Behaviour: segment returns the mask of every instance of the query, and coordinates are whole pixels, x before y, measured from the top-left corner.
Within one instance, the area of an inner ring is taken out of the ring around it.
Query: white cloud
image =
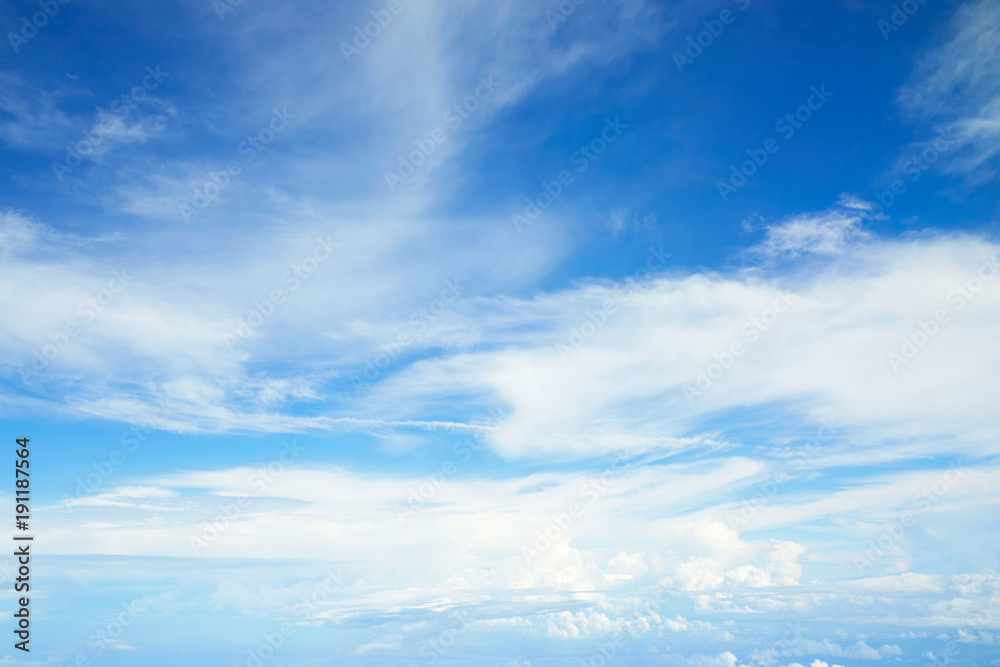
[[[943,152],[937,165],[945,172],[963,176],[973,186],[993,179],[997,175],[996,159],[1000,149],[1000,6],[990,0],[972,0],[960,6],[948,26],[949,38],[945,44],[924,55],[907,84],[900,93],[900,102],[905,110],[915,116],[934,122],[945,137],[953,137],[956,144]],[[932,140],[915,148],[934,147]]]
[[[128,104],[117,108],[117,114],[100,107],[73,115],[63,110],[60,105],[81,95],[82,91],[61,86],[51,91],[30,85],[12,75],[0,73],[0,108],[10,117],[0,122],[0,140],[20,149],[37,151],[49,156],[56,154],[60,163],[71,168],[78,166],[69,156],[71,150],[77,160],[86,159],[99,162],[102,157],[117,146],[144,141],[164,133],[167,119],[177,114],[174,107],[161,99],[147,94],[139,104],[130,99]],[[56,177],[54,172],[46,170],[45,177]]]
[[[942,577],[931,575],[907,572],[901,574],[875,578],[861,579],[854,583],[858,586],[871,591],[909,591],[913,592],[922,591],[943,591]]]
[[[452,394],[457,386],[474,395],[494,396],[511,414],[492,435],[493,445],[508,458],[551,453],[582,455],[622,450],[692,445],[668,439],[689,436],[703,417],[751,405],[783,404],[803,418],[824,407],[847,430],[864,440],[911,439],[909,451],[921,441],[934,449],[940,444],[932,434],[958,434],[949,444],[955,451],[973,446],[991,448],[996,427],[986,394],[966,390],[989,382],[990,369],[1000,370],[1000,357],[988,341],[1000,304],[1000,281],[994,280],[997,246],[971,237],[941,237],[916,240],[855,243],[851,253],[796,270],[794,292],[786,292],[781,281],[765,282],[756,270],[745,276],[696,275],[657,278],[639,286],[595,284],[529,301],[499,300],[488,302],[496,319],[517,318],[533,335],[516,338],[503,330],[489,329],[489,336],[511,344],[496,350],[456,354],[415,364],[371,392],[374,404],[389,410],[403,396]],[[614,311],[567,357],[558,346],[570,346],[573,329],[605,303],[615,303]],[[919,326],[940,311],[947,320],[927,342]],[[792,305],[778,315],[774,307],[779,294],[787,294]],[[905,342],[915,337],[925,347],[913,354]],[[728,349],[738,343],[744,352],[734,360]],[[940,401],[951,392],[962,399]]]
[[[4,118],[0,122],[0,140],[18,149],[53,148],[75,128],[73,120],[58,106],[66,95],[65,91],[50,92],[37,89],[15,76],[7,73],[0,73],[0,109],[4,112]]]
[[[165,511],[179,511],[183,507],[177,507],[170,503],[163,500],[176,498],[178,494],[173,490],[157,487],[120,487],[107,492],[90,495],[83,495],[62,500],[56,507],[73,510],[79,507],[111,507]],[[95,478],[102,481],[101,475]]]
[[[500,480],[467,472],[443,485],[422,509],[401,525],[395,511],[424,479],[302,465],[290,467],[210,545],[205,557],[287,557],[287,548],[265,537],[281,530],[305,558],[343,557],[383,572],[398,566],[400,554],[422,571],[419,582],[405,575],[349,597],[359,608],[440,609],[490,596],[502,601],[544,592],[553,604],[491,621],[499,628],[583,639],[609,631],[714,633],[687,612],[644,607],[641,592],[668,578],[697,610],[744,614],[824,608],[849,596],[949,596],[961,585],[971,600],[989,590],[990,580],[945,581],[923,573],[916,557],[910,572],[835,584],[814,582],[806,554],[850,564],[853,554],[834,553],[829,543],[862,546],[938,472],[887,470],[847,483],[790,490],[760,506],[749,529],[735,530],[726,519],[776,466],[779,452],[816,433],[822,405],[833,410],[837,433],[800,473],[821,476],[848,463],[891,463],[945,451],[979,456],[996,451],[995,400],[982,390],[1000,370],[995,344],[1000,282],[985,282],[958,310],[947,295],[980,273],[999,248],[976,237],[943,235],[889,241],[862,237],[853,213],[814,215],[817,231],[767,231],[779,253],[812,255],[778,270],[753,266],[726,273],[657,274],[637,283],[596,281],[526,298],[467,295],[427,331],[419,361],[404,359],[359,398],[329,388],[408,323],[399,303],[387,303],[398,280],[418,303],[439,294],[444,273],[421,279],[422,264],[406,264],[403,246],[432,234],[433,225],[399,223],[399,237],[378,240],[356,226],[341,227],[351,251],[317,285],[247,344],[247,357],[221,356],[222,337],[255,294],[262,294],[314,241],[315,233],[276,231],[259,242],[280,257],[259,264],[264,251],[251,243],[245,261],[195,275],[184,267],[152,264],[59,361],[49,388],[68,378],[70,415],[94,415],[182,432],[331,430],[468,433],[477,425],[422,418],[443,402],[460,414],[481,415],[483,406],[498,405],[510,416],[490,431],[488,456],[578,464],[586,471],[531,473]],[[52,508],[51,553],[190,557],[189,540],[246,489],[251,467],[172,473]],[[18,276],[25,289],[0,295],[24,317],[5,321],[0,331],[23,356],[107,281],[95,266],[82,260],[70,240],[18,214],[7,214],[8,276]],[[921,535],[946,528],[958,511],[968,523],[998,502],[995,466],[982,465],[921,518]],[[602,472],[617,449],[632,462],[578,521],[530,564],[519,553]],[[748,409],[786,424],[788,439],[731,441],[719,434],[732,415]],[[906,366],[893,372],[885,357],[940,307],[952,318]],[[555,347],[608,299],[616,310],[564,362]],[[692,401],[684,393],[736,340],[747,350]],[[812,641],[831,656],[861,659],[895,655],[897,647]],[[251,611],[281,588],[245,590],[226,584],[214,601]],[[280,331],[317,319],[321,322],[296,341],[301,365],[281,364],[287,344]],[[813,536],[755,540],[753,532],[808,524]],[[767,316],[781,294],[792,304],[751,339],[744,327]],[[328,602],[317,618],[340,619],[351,613],[346,599]],[[943,607],[911,624],[958,623]],[[502,291],[501,268],[484,268],[490,291]],[[350,291],[336,289],[351,273],[369,276]],[[129,374],[139,364],[153,371],[139,382]],[[369,268],[389,262],[395,272],[387,277]],[[905,619],[911,613],[902,602],[888,604]],[[267,374],[248,370],[263,358]],[[373,324],[396,312],[394,324]],[[440,563],[468,563],[457,571]],[[427,446],[417,437],[407,447]]]
[[[777,224],[765,226],[766,236],[763,242],[752,248],[749,252],[769,258],[793,258],[801,254],[813,254],[825,256],[838,255],[851,245],[871,237],[862,227],[864,214],[857,212],[867,210],[863,203],[854,199],[845,201],[842,194],[842,205],[846,210],[833,209],[819,213],[795,215]]]
[[[898,645],[883,645],[879,651],[875,649],[862,640],[858,640],[854,645],[845,648],[827,639],[820,641],[799,637],[784,644],[781,649],[782,656],[800,656],[817,653],[836,657],[849,658],[859,660],[878,660],[903,654]],[[828,664],[817,659],[809,667]]]
[[[130,120],[102,109],[97,111],[97,117],[92,128],[83,135],[86,141],[90,142],[82,156],[92,160],[99,161],[108,153],[120,145],[135,143],[142,143],[153,137],[161,135],[165,129],[165,116],[151,116]]]
[[[432,457],[449,435],[489,431],[487,456],[520,460],[508,470],[490,458],[451,476],[403,523],[398,511],[427,478],[389,466],[380,474],[315,463],[290,464],[263,491],[247,484],[258,469],[250,465],[130,477],[122,486],[45,508],[47,550],[61,556],[123,555],[212,581],[202,599],[176,603],[185,612],[202,605],[279,618],[310,589],[310,579],[254,584],[228,567],[237,558],[285,559],[258,578],[310,561],[340,560],[356,569],[353,586],[319,605],[309,623],[342,623],[377,617],[378,632],[353,649],[359,655],[399,649],[458,606],[477,610],[476,629],[584,641],[619,633],[712,647],[710,655],[665,655],[671,665],[736,667],[730,631],[759,641],[743,619],[808,610],[817,618],[841,618],[847,602],[890,624],[954,627],[996,587],[996,580],[974,572],[952,580],[920,571],[921,540],[939,539],[956,517],[986,536],[1000,495],[996,465],[984,464],[930,511],[897,551],[915,571],[834,582],[819,579],[844,563],[933,476],[897,470],[898,462],[945,453],[991,456],[999,452],[994,385],[1000,364],[996,346],[1000,280],[986,283],[959,310],[948,297],[975,277],[999,247],[983,239],[956,234],[883,241],[864,228],[873,205],[847,194],[829,211],[794,215],[769,225],[742,269],[658,272],[636,282],[596,280],[518,298],[570,250],[556,222],[527,243],[495,220],[441,221],[432,205],[463,182],[446,171],[496,115],[567,72],[601,71],[653,43],[674,27],[658,3],[630,0],[586,4],[554,40],[532,2],[503,0],[491,3],[413,3],[351,68],[330,68],[331,43],[325,14],[345,9],[319,7],[307,22],[287,6],[212,31],[214,44],[248,69],[225,74],[235,82],[252,71],[255,84],[232,96],[231,117],[198,121],[222,138],[240,135],[242,118],[289,96],[302,124],[324,117],[337,127],[352,113],[371,119],[371,132],[316,160],[287,161],[274,150],[271,182],[245,176],[225,192],[233,207],[181,232],[162,223],[215,163],[178,160],[131,180],[124,169],[112,206],[155,219],[161,227],[99,253],[78,253],[82,241],[13,211],[0,216],[0,285],[0,308],[19,315],[0,322],[9,382],[107,285],[106,267],[127,266],[131,284],[50,363],[37,383],[3,400],[45,415],[139,423],[180,433],[358,432],[380,439],[389,456],[405,450]],[[357,183],[344,176],[390,167],[397,153],[441,123],[441,113],[492,68],[505,80],[493,99],[429,161],[398,198],[354,192],[335,205],[287,192],[287,182]],[[968,149],[948,167],[982,177],[995,153],[994,67],[959,72],[947,46],[932,62],[925,101],[956,80],[971,92],[956,126]],[[0,138],[16,148],[49,146],[79,123],[58,111],[58,96],[31,96],[6,76]],[[802,470],[799,483],[766,500],[747,529],[726,523],[780,462],[778,454],[815,432],[824,407],[832,408],[838,434]],[[334,236],[343,250],[233,352],[223,340],[311,249],[317,236]],[[410,317],[456,276],[474,287],[426,326],[365,392],[353,392],[348,381],[411,326]],[[629,453],[631,463],[575,521],[529,562],[518,548],[532,545],[602,473],[612,452]],[[802,639],[797,652],[864,660],[896,658],[902,648],[853,635],[850,639]],[[105,150],[162,135],[161,117],[121,120],[97,111]],[[912,360],[892,371],[885,358],[941,307],[952,316]],[[982,4],[970,6],[955,53],[979,45],[992,64],[996,33]],[[607,221],[612,235],[653,230],[656,218],[619,209]],[[221,526],[199,565],[188,545],[213,522]],[[295,43],[263,53],[258,45],[294,24]],[[724,631],[697,617],[705,611],[741,620]],[[135,581],[146,574],[105,567],[99,576]],[[490,405],[509,415],[498,427],[482,426]],[[724,435],[749,412],[759,429]],[[845,464],[870,466],[862,479],[839,477]],[[994,634],[959,631],[960,641],[993,643]],[[948,109],[928,103],[933,123],[949,124]],[[88,583],[99,566],[89,564],[67,575]],[[667,586],[678,602],[654,604],[655,588]],[[484,50],[472,59],[453,44],[473,41]],[[704,3],[681,2],[677,13],[704,14]],[[235,517],[223,509],[245,494],[251,500]],[[232,223],[246,211],[257,224],[244,231]],[[759,434],[780,423],[781,437]]]
[[[850,193],[841,193],[836,204],[839,206],[848,209],[854,209],[864,211],[871,211],[875,209],[875,205],[871,202],[860,198],[857,196]]]
[[[114,639],[104,639],[105,646],[110,650],[129,651],[133,651],[138,650],[134,646],[125,641]]]
[[[628,228],[637,233],[655,230],[657,225],[655,212],[651,212],[641,216],[632,212],[626,208],[620,208],[612,211],[605,226],[613,237],[620,236]]]
[[[401,635],[388,635],[377,640],[359,645],[351,652],[357,655],[362,655],[373,652],[397,650],[400,646]]]
[[[716,655],[702,655],[698,654],[686,656],[678,654],[665,655],[666,664],[672,667],[736,667],[737,659],[735,655],[727,650]]]
[[[9,210],[0,213],[0,252],[5,257],[11,254],[23,254],[34,250],[39,238],[47,232],[44,226],[21,214]]]
[[[958,631],[958,642],[963,643],[992,645],[998,643],[996,637],[993,633],[985,631],[971,632],[960,628]]]

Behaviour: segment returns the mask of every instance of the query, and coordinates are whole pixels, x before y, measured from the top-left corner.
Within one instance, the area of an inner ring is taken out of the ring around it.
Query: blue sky
[[[997,371],[1000,312],[997,167],[1000,154],[1000,5],[989,0],[780,3],[753,0],[669,3],[640,0],[332,3],[204,0],[159,4],[6,2],[0,69],[1,404],[7,437],[31,436],[35,543],[32,653],[0,648],[0,665],[402,665],[754,667],[1000,664]],[[0,560],[5,608],[13,608],[13,557]]]

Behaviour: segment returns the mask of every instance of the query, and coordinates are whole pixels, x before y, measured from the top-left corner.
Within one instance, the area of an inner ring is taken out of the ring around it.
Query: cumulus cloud
[[[737,659],[733,652],[725,651],[714,655],[707,655],[697,654],[685,656],[678,654],[671,654],[663,656],[666,661],[666,664],[672,667],[736,667]]]
[[[820,641],[798,637],[782,647],[781,655],[790,656],[799,656],[811,654],[818,654],[862,660],[877,660],[902,655],[901,648],[897,645],[883,645],[878,651],[862,640],[858,640],[855,644],[845,648],[827,639]],[[821,662],[817,660],[812,663],[811,667],[816,667],[816,663]]]

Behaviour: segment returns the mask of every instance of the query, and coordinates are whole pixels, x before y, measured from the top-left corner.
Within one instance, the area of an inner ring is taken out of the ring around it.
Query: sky
[[[0,415],[5,439],[31,438],[31,651],[14,647],[16,557],[0,556],[4,666],[203,666],[778,667],[1000,665],[1000,419],[997,412],[1000,324],[1000,3],[990,0],[663,1],[645,0],[381,0],[343,3],[207,0],[123,4],[99,0],[10,0],[0,10]],[[14,478],[0,486],[4,516],[15,515]]]

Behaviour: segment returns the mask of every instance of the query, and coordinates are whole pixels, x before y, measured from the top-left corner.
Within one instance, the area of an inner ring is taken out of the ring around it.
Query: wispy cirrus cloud
[[[996,159],[1000,149],[1000,7],[989,0],[978,0],[961,5],[946,27],[946,42],[923,55],[908,82],[900,91],[899,101],[904,111],[913,117],[935,124],[957,147],[940,158],[939,168],[946,173],[962,177],[971,186],[982,185],[994,179],[997,173]],[[928,151],[933,147],[932,142],[927,142]]]

